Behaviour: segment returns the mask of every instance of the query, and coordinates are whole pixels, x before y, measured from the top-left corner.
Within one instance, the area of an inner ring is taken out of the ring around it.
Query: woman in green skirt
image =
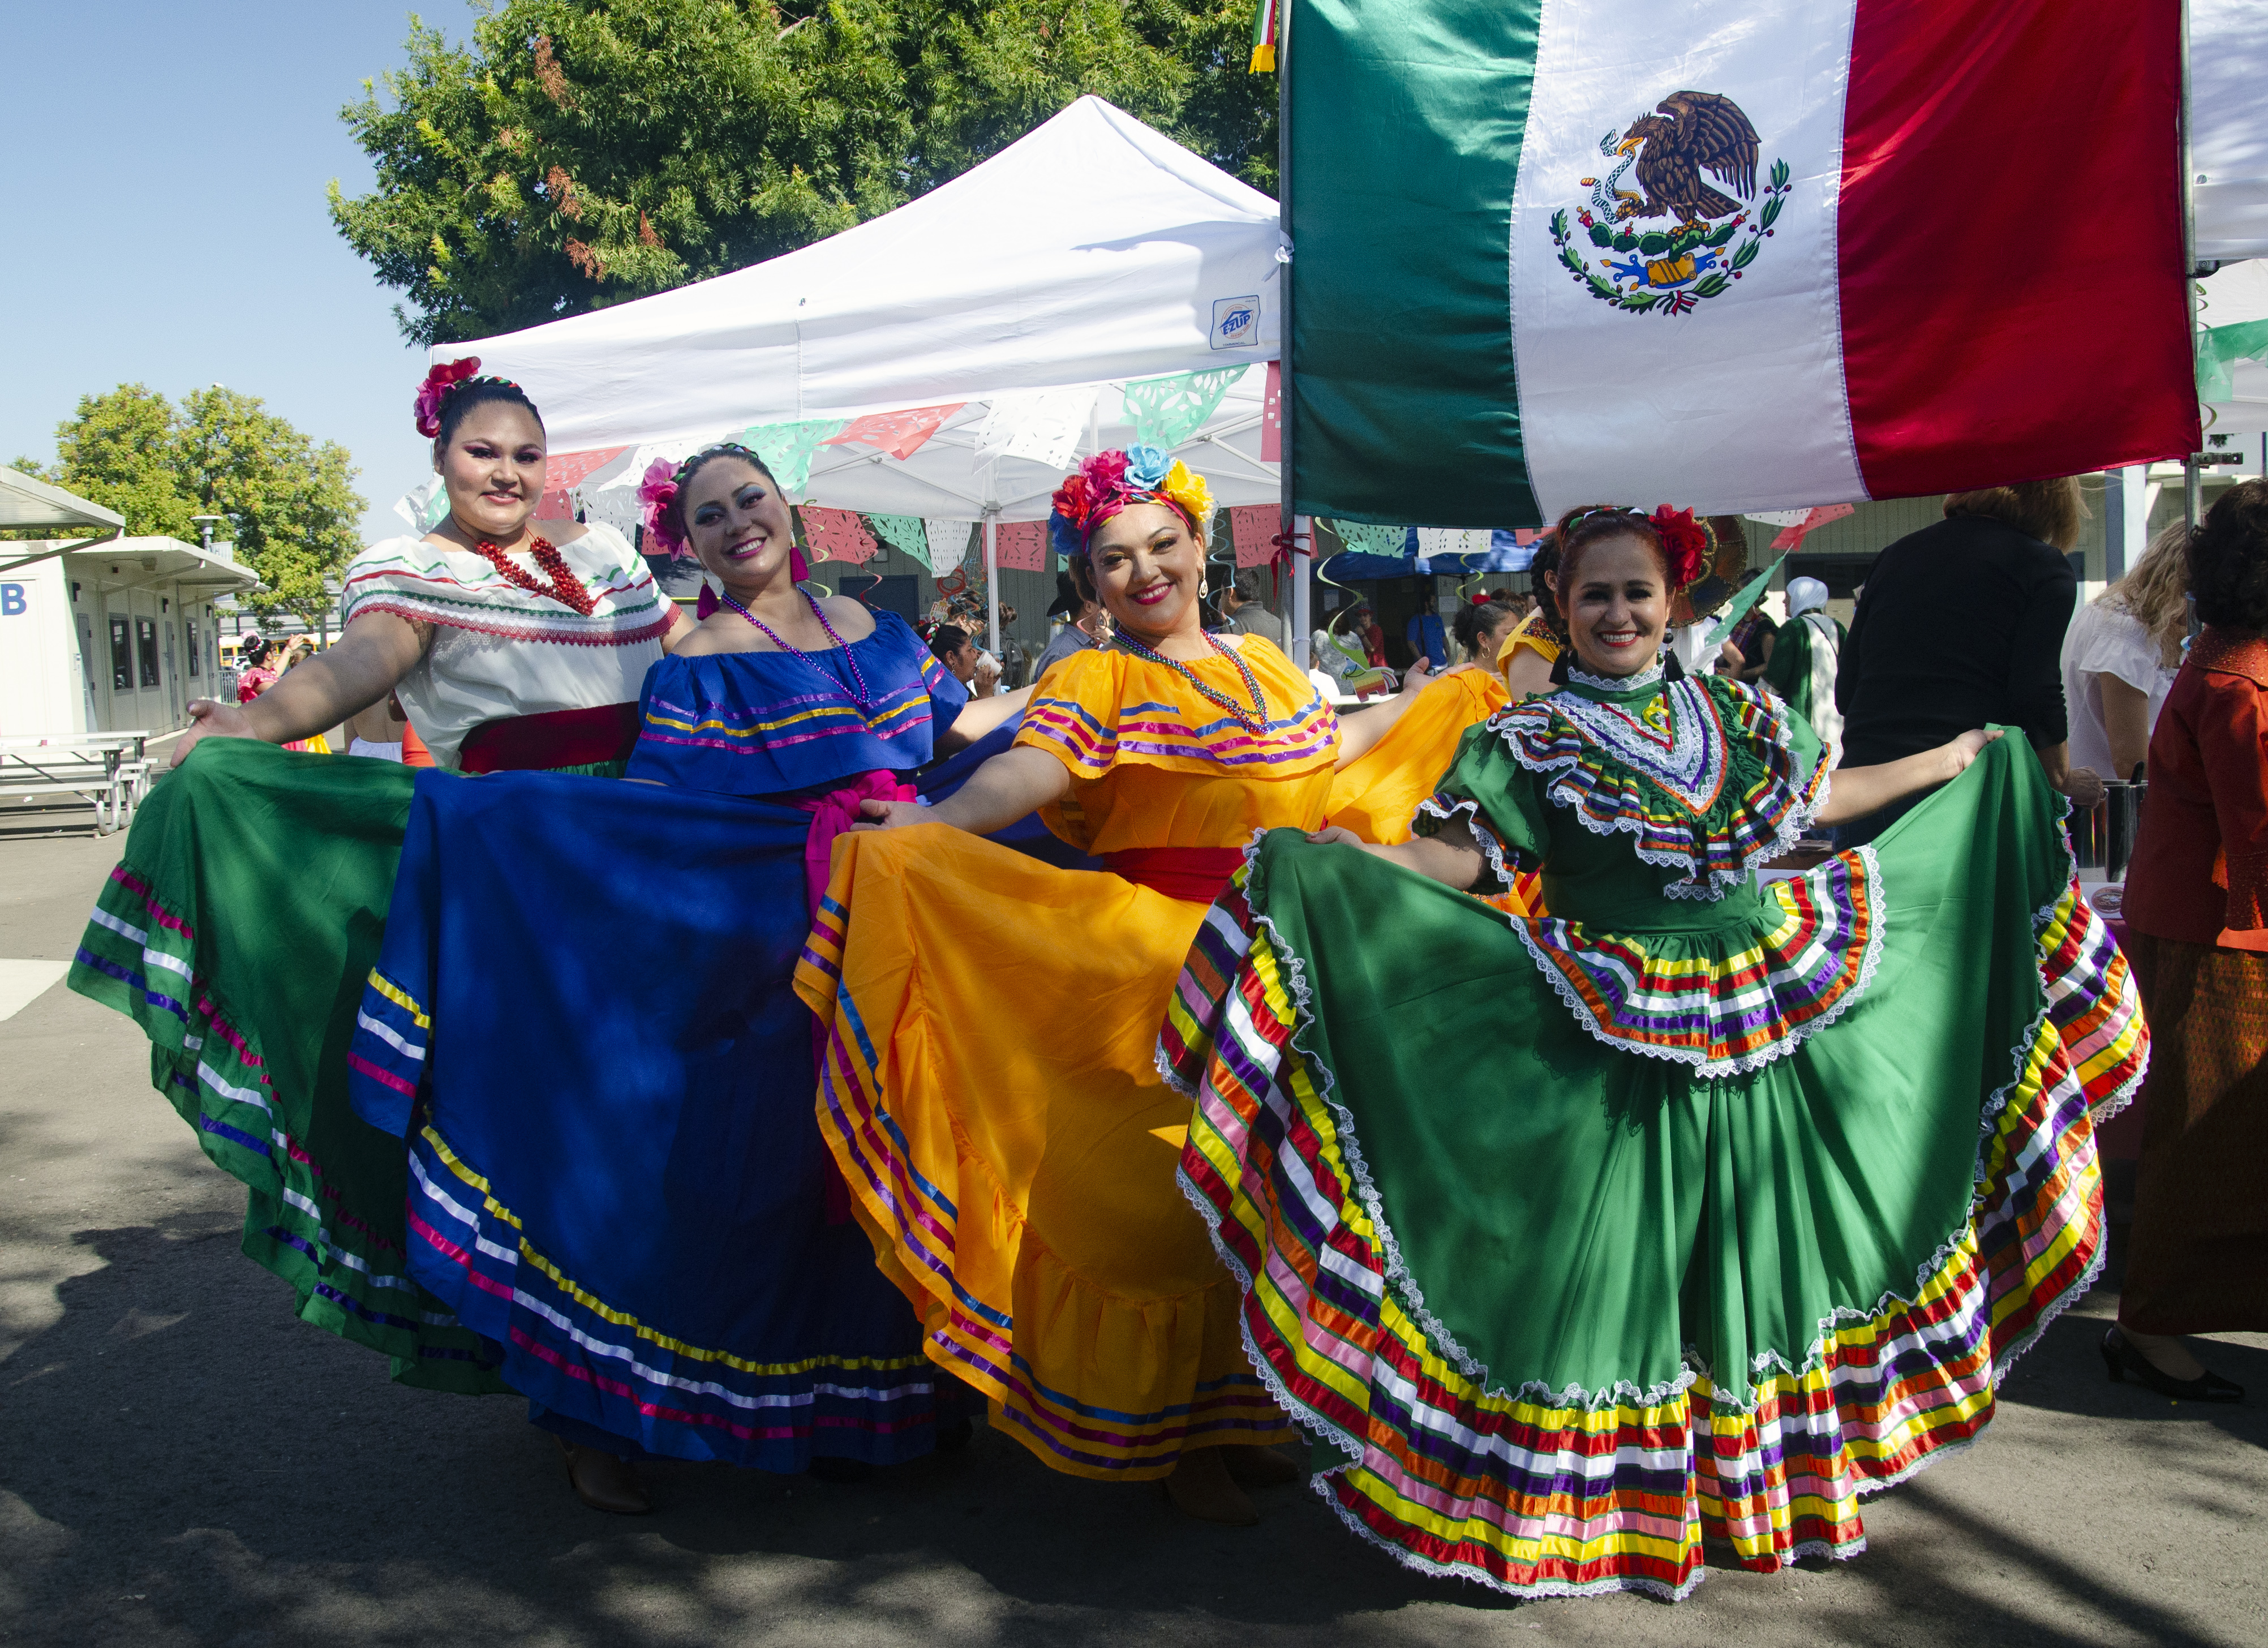
[[[151,1039],[153,1082],[195,1129],[209,1158],[249,1187],[244,1251],[294,1287],[300,1317],[388,1356],[403,1382],[467,1392],[501,1390],[478,1341],[409,1278],[404,1246],[405,1154],[401,1140],[361,1122],[347,1101],[348,1059],[365,981],[379,949],[416,774],[395,761],[291,753],[277,747],[337,725],[370,705],[397,699],[438,766],[475,773],[516,768],[618,774],[637,732],[637,698],[647,667],[694,627],[659,591],[644,562],[612,526],[533,521],[547,474],[544,426],[525,393],[466,360],[433,368],[417,396],[416,416],[448,495],[449,514],[430,532],[368,547],[345,570],[343,638],[243,706],[195,702],[170,772],[143,806],[77,951],[70,986],[133,1017]]]
[[[1896,764],[1832,773],[1809,727],[1758,689],[1660,663],[1670,596],[1704,563],[1708,539],[1689,514],[1595,507],[1563,518],[1557,596],[1574,644],[1558,688],[1473,728],[1409,843],[1368,846],[1339,831],[1268,833],[1207,919],[1163,1032],[1160,1063],[1196,1100],[1182,1180],[1245,1291],[1241,1316],[1254,1364],[1318,1444],[1315,1484],[1351,1527],[1410,1565],[1535,1596],[1638,1589],[1675,1598],[1698,1582],[1705,1535],[1754,1570],[1863,1546],[1857,1500],[1977,1435],[1992,1416],[1995,1378],[2100,1267],[2101,1196],[2092,1127],[2139,1083],[2147,1041],[2124,961],[2078,894],[2056,798],[2024,743],[1983,729]],[[1763,887],[1754,873],[1804,831],[1942,785],[1875,843]],[[1475,897],[1540,867],[1547,916],[1512,916]]]

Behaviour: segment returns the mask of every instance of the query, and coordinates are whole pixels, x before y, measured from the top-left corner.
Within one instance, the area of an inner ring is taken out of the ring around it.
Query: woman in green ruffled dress
[[[1243,1288],[1242,1319],[1254,1364],[1317,1444],[1315,1484],[1352,1528],[1411,1565],[1536,1596],[1637,1589],[1677,1597],[1700,1579],[1705,1535],[1754,1570],[1864,1545],[1857,1500],[1977,1436],[1993,1414],[1995,1378],[2099,1269],[2102,1209],[2092,1127],[2139,1083],[2147,1039],[2124,961],[2078,893],[2056,798],[2026,745],[1983,729],[1904,761],[1832,773],[1810,728],[1754,687],[1664,669],[1660,651],[1671,595],[1704,562],[1708,539],[1689,514],[1594,508],[1562,519],[1558,596],[1574,644],[1558,688],[1473,728],[1410,842],[1369,846],[1339,831],[1267,833],[1206,921],[1164,1028],[1160,1063],[1196,1099],[1182,1181]],[[1761,887],[1754,873],[1805,831],[1941,785],[1872,845]],[[1547,917],[1512,916],[1476,898],[1540,867]]]

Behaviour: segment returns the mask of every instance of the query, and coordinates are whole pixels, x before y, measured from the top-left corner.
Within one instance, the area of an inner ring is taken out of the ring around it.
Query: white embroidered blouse
[[[432,644],[395,694],[438,765],[455,769],[465,736],[484,720],[635,702],[674,613],[642,560],[615,527],[593,523],[581,537],[559,547],[561,556],[597,598],[587,617],[549,595],[526,591],[510,582],[482,556],[406,535],[369,546],[350,564],[343,578],[342,611],[347,623],[365,612],[383,612],[436,626]],[[541,579],[529,557],[522,555],[522,566]]]

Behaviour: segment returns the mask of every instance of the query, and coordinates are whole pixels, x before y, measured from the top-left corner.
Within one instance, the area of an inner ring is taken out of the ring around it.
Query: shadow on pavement
[[[2041,1371],[1977,1452],[1867,1505],[1875,1549],[1858,1560],[1762,1578],[1723,1570],[1676,1609],[1637,1598],[1520,1605],[1468,1584],[1424,1579],[1359,1543],[1316,1497],[1294,1488],[1264,1494],[1261,1529],[1219,1530],[1179,1519],[1148,1490],[1057,1477],[1007,1438],[982,1431],[968,1453],[924,1460],[855,1487],[669,1463],[648,1468],[662,1510],[648,1519],[608,1519],[574,1502],[549,1439],[526,1427],[517,1400],[453,1398],[392,1386],[379,1358],[291,1320],[286,1287],[254,1269],[210,1218],[184,1231],[144,1225],[78,1232],[104,1264],[57,1284],[63,1313],[0,1366],[0,1641],[63,1644],[504,1644],[667,1645],[725,1643],[1115,1644],[1121,1642],[1464,1644],[1489,1640],[1646,1643],[2088,1644],[2132,1641],[2212,1648],[2242,1639],[2200,1625],[2191,1608],[2104,1577],[2056,1506],[2021,1528],[1991,1510],[1990,1479],[1964,1472],[1995,1452],[2036,1497],[2098,1491],[2058,1463],[2056,1429],[2132,1397],[2101,1382],[2086,1317],[2067,1317],[2019,1367]],[[2243,1472],[2216,1482],[2208,1453],[2191,1515],[2225,1529],[2226,1505],[2250,1491]]]

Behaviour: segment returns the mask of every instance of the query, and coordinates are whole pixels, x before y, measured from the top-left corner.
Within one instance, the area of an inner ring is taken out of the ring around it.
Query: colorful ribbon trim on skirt
[[[1121,878],[1181,901],[1210,905],[1226,887],[1231,877],[1244,864],[1244,850],[1241,847],[1163,847],[1120,850],[1101,856],[1110,872]]]
[[[637,742],[641,724],[638,703],[627,703],[495,719],[475,725],[460,746],[460,770],[473,775],[516,770],[544,770],[627,760]]]

